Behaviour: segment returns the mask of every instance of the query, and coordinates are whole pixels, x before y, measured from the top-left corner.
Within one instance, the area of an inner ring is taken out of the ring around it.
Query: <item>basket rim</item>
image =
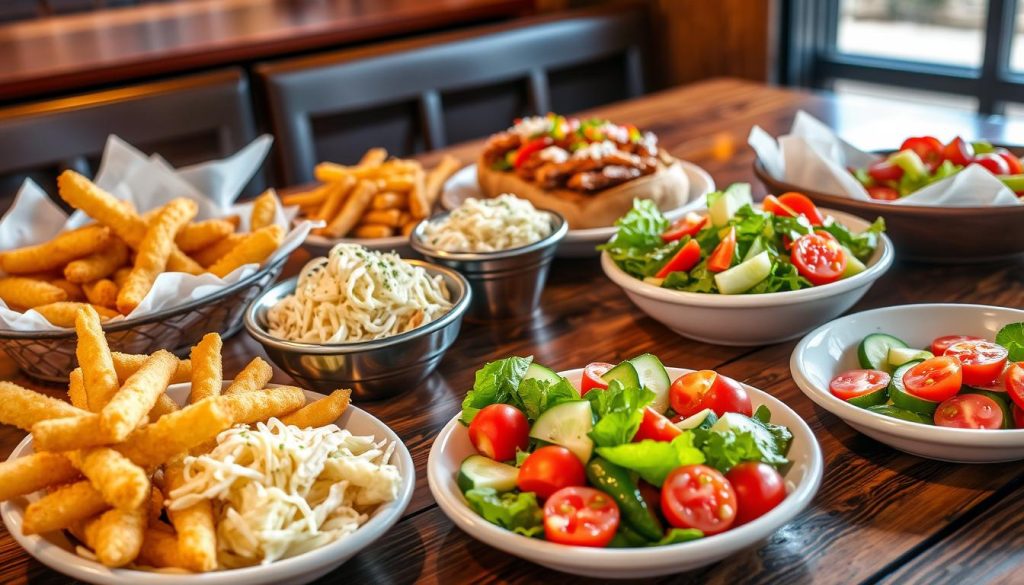
[[[109,325],[103,325],[102,328],[107,334],[131,329],[135,327],[163,320],[189,312],[206,305],[215,303],[232,294],[253,284],[262,278],[280,269],[287,260],[287,255],[275,261],[267,264],[249,276],[212,294],[189,302],[183,305],[168,308],[140,318],[128,319]],[[16,330],[0,327],[0,339],[60,339],[73,337],[77,334],[73,328],[57,331],[46,331],[38,330],[30,331]]]

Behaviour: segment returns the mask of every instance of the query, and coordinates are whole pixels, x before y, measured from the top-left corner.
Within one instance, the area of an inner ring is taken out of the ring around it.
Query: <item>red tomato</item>
[[[1001,429],[1003,422],[1003,414],[998,404],[990,397],[974,394],[964,394],[955,396],[944,401],[939,405],[934,415],[934,421],[937,426],[972,429]]]
[[[960,341],[966,341],[983,340],[983,338],[963,335],[949,335],[939,337],[933,340],[930,347],[931,353],[936,356],[940,356],[943,355],[948,347]]]
[[[575,486],[586,486],[586,480],[584,467],[577,456],[567,449],[561,446],[549,445],[537,449],[524,460],[520,468],[517,480],[517,487],[524,492],[535,492],[539,498],[546,499],[560,489]]]
[[[962,369],[958,360],[948,356],[942,356],[929,359],[914,366],[904,374],[903,379],[907,392],[915,396],[931,401],[940,402],[948,399],[956,395],[962,384]]]
[[[769,194],[762,200],[762,207],[763,211],[776,215],[785,215],[794,216],[795,214],[790,210],[786,209],[774,195]]]
[[[644,414],[640,426],[637,431],[632,440],[634,442],[639,442],[646,439],[669,442],[682,433],[668,418],[660,414],[649,407],[644,409]]]
[[[912,150],[917,153],[923,162],[933,169],[942,163],[943,157],[944,146],[939,140],[931,136],[925,136],[921,137],[914,137],[906,139],[901,146],[899,150]]]
[[[793,211],[798,215],[802,215],[806,217],[812,226],[819,226],[823,224],[824,219],[817,207],[806,195],[798,192],[788,192],[778,197],[779,202],[785,207]]]
[[[1019,408],[1024,408],[1024,362],[1012,364],[1006,371],[1004,378],[1005,389],[1015,404]]]
[[[1009,170],[1009,166],[1004,158],[995,153],[987,153],[975,156],[972,164],[977,164],[985,168],[996,175],[1005,175],[1010,174]]]
[[[1024,410],[1016,403],[1012,405],[1012,410],[1014,423],[1016,428],[1020,429],[1024,429]]]
[[[605,373],[615,366],[612,364],[601,362],[595,362],[587,365],[584,369],[581,379],[581,396],[586,394],[590,391],[596,389],[607,390],[608,384],[601,378]]]
[[[727,234],[719,243],[708,258],[707,266],[709,271],[716,272],[721,272],[727,270],[731,265],[735,254],[736,244],[736,231],[734,226],[729,229]]]
[[[1013,175],[1024,173],[1024,165],[1018,157],[1008,150],[1004,148],[997,148],[994,153],[1004,159],[1008,167],[1008,174]]]
[[[701,409],[710,408],[719,417],[728,412],[735,412],[750,417],[753,412],[752,405],[748,393],[737,381],[718,373],[711,387],[704,395],[701,402]]]
[[[614,500],[608,495],[596,489],[587,487],[566,487],[552,494],[544,506],[544,517],[545,537],[548,541],[562,544],[578,546],[604,547],[612,540],[618,528],[620,520],[619,510]]]
[[[873,392],[885,387],[889,384],[891,377],[888,373],[876,370],[860,369],[842,373],[831,380],[829,387],[833,395],[845,401]]]
[[[700,231],[708,221],[708,217],[699,215],[690,211],[685,217],[681,218],[671,225],[661,236],[662,240],[666,242],[676,241],[687,235],[694,235]]]
[[[701,256],[701,250],[700,246],[695,239],[690,239],[656,274],[656,278],[664,278],[673,272],[680,271],[688,271],[699,263]]]
[[[959,341],[948,347],[943,355],[955,357],[961,363],[963,383],[971,386],[982,387],[991,385],[1000,375],[1005,367],[1008,355],[1008,351],[1000,345],[984,340]]]
[[[470,423],[468,431],[471,442],[480,454],[498,461],[515,460],[517,448],[525,451],[529,445],[529,423],[524,413],[513,406],[505,404],[491,404],[480,410]]]
[[[884,186],[875,186],[867,188],[868,196],[875,200],[888,201],[896,200],[900,198],[899,191],[893,188]]]
[[[965,166],[973,160],[974,156],[973,146],[958,136],[945,146],[943,150],[943,158],[957,165]]]
[[[707,408],[713,410],[718,417],[727,412],[736,412],[748,416],[752,416],[752,406],[748,394],[742,386],[734,380],[711,370],[702,370],[685,374],[674,381],[671,387],[669,396],[672,409],[681,417],[689,417]]]
[[[884,183],[892,181],[898,181],[902,178],[904,171],[901,167],[886,160],[882,160],[871,165],[867,169],[867,173],[876,183]]]
[[[661,509],[667,520],[672,526],[680,528],[696,528],[708,535],[717,534],[730,528],[735,520],[737,512],[737,501],[736,494],[729,482],[720,472],[704,465],[688,465],[676,469],[668,475],[662,487],[661,498]]]
[[[513,166],[518,168],[524,164],[530,155],[543,149],[552,144],[552,139],[548,137],[540,137],[532,140],[523,145],[517,152],[513,162]]]
[[[735,522],[736,526],[744,524],[762,516],[770,511],[785,499],[786,493],[784,479],[774,467],[760,462],[749,461],[741,463],[733,467],[725,476],[732,486],[736,494],[738,508]]]
[[[827,231],[823,229],[814,230],[814,233],[824,238],[829,239],[833,241],[839,241],[832,234]]]
[[[816,234],[807,234],[796,240],[791,251],[791,260],[797,268],[799,273],[815,285],[823,285],[839,280],[847,266],[847,258],[841,246],[833,240],[826,239]]]

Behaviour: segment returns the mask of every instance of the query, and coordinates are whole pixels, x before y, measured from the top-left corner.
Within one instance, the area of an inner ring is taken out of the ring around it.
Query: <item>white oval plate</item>
[[[559,246],[556,256],[564,258],[592,257],[598,255],[597,245],[607,242],[614,234],[617,229],[613,226],[606,227],[570,230]],[[688,161],[678,161],[689,180],[689,194],[686,205],[664,212],[667,218],[674,221],[689,212],[705,208],[705,196],[715,190],[714,180],[704,169]],[[456,209],[466,198],[481,196],[477,179],[476,164],[465,167],[453,174],[445,184],[440,199],[441,206],[448,210]]]
[[[823,471],[823,460],[819,445],[807,424],[788,406],[765,392],[744,384],[754,406],[765,405],[772,411],[772,422],[787,426],[793,434],[793,443],[788,457],[793,463],[785,477],[788,494],[783,502],[767,514],[747,524],[717,535],[686,543],[651,548],[615,549],[568,546],[522,536],[493,525],[476,514],[466,503],[456,482],[456,474],[463,460],[476,452],[469,439],[466,427],[460,423],[458,414],[445,426],[435,440],[428,459],[428,482],[432,494],[442,510],[456,525],[475,539],[508,553],[556,570],[579,575],[602,578],[636,578],[662,576],[695,569],[715,562],[758,543],[778,530],[808,506],[819,487]],[[560,373],[578,388],[583,370],[576,369]],[[674,379],[693,370],[667,367],[670,376]]]
[[[41,563],[72,578],[101,585],[176,585],[180,584],[219,585],[306,584],[326,574],[384,535],[400,518],[411,500],[415,481],[415,470],[410,454],[401,439],[381,421],[351,404],[335,424],[357,435],[371,435],[397,443],[391,462],[398,467],[402,480],[396,499],[379,507],[365,524],[349,536],[303,554],[266,565],[205,573],[158,572],[124,568],[112,569],[74,554],[75,546],[63,532],[26,536],[21,529],[25,506],[38,499],[38,495],[3,502],[0,506],[0,516],[12,536],[30,554]],[[168,393],[178,404],[185,404],[190,384],[177,384],[168,387]],[[33,453],[32,436],[27,436],[12,452],[11,459]],[[321,394],[305,390],[307,402],[323,398]]]
[[[791,373],[798,386],[812,401],[864,434],[899,450],[922,457],[959,463],[1007,462],[1024,459],[1024,429],[988,430],[946,428],[905,421],[872,412],[852,405],[832,395],[828,388],[831,379],[842,372],[861,368],[856,354],[858,345],[867,334],[883,332],[896,336],[914,347],[927,347],[935,337],[957,334],[977,336],[992,340],[1000,328],[1009,323],[1024,322],[1024,310],[992,306],[953,304],[920,304],[895,306],[866,311],[842,317],[819,327],[802,339],[793,352],[790,362]]]

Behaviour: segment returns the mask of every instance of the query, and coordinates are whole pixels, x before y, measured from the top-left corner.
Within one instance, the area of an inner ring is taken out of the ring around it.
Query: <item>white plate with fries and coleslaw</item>
[[[398,520],[411,499],[415,478],[413,462],[401,439],[378,419],[349,404],[349,390],[337,390],[327,396],[293,387],[270,384],[273,368],[257,357],[231,380],[223,380],[220,335],[208,334],[192,350],[190,361],[164,351],[138,356],[109,352],[96,311],[84,307],[76,317],[78,351],[85,366],[72,372],[68,391],[72,405],[6,382],[0,382],[0,421],[32,432],[0,467],[0,516],[15,540],[40,562],[71,577],[98,584],[243,583],[307,583],[331,571],[387,532]]]

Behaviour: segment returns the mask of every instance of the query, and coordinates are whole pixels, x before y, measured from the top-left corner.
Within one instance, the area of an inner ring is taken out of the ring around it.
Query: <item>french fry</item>
[[[357,238],[362,238],[371,239],[387,237],[394,235],[394,230],[391,226],[375,224],[364,224],[356,227],[353,235]]]
[[[163,523],[155,523],[151,521],[151,526],[144,531],[143,542],[136,560],[136,564],[156,568],[184,568],[184,564],[179,552],[178,539],[172,530],[162,529]]]
[[[178,534],[178,549],[182,566],[192,571],[201,572],[213,570],[217,565],[216,531],[210,500],[202,500],[189,507],[177,510],[168,510],[168,516]],[[182,460],[179,458],[169,463],[165,468],[165,484],[169,494],[184,484],[184,472]]]
[[[282,204],[286,206],[319,206],[325,200],[331,184],[325,184],[308,191],[286,195],[282,196]]]
[[[155,523],[160,520],[164,509],[164,496],[160,488],[154,485],[151,488],[150,496],[148,501],[149,515],[151,524]],[[169,525],[167,528],[170,529]]]
[[[144,364],[151,356],[145,355],[128,354],[119,352],[112,352],[111,355],[115,371],[120,384],[122,384]],[[179,360],[176,369],[170,380],[170,384],[186,383],[190,381],[192,373],[192,366],[190,360]]]
[[[428,201],[426,192],[425,175],[422,167],[418,167],[414,173],[413,184],[409,192],[409,209],[413,217],[420,219],[426,218],[430,215],[432,208],[432,202]]]
[[[332,220],[338,213],[346,196],[350,193],[356,182],[355,178],[349,177],[344,177],[343,179],[330,183],[328,193],[324,201],[315,214],[311,215],[310,219],[328,222]]]
[[[112,277],[112,279],[115,283],[117,285],[118,289],[122,288],[127,281],[132,269],[129,267],[123,267],[115,271]]]
[[[391,227],[400,227],[402,224],[402,210],[395,208],[383,210],[372,210],[367,212],[362,218],[360,222],[361,225],[369,225],[374,224],[383,225]]]
[[[73,283],[63,278],[55,278],[48,281],[53,285],[65,291],[68,301],[75,302],[80,302],[85,300],[85,295],[83,289],[79,284]]]
[[[111,238],[110,230],[105,226],[92,225],[62,233],[42,244],[7,251],[0,253],[0,265],[7,274],[23,274],[40,272],[59,268],[73,260],[87,256],[103,248]]]
[[[231,395],[246,392],[253,392],[263,389],[271,379],[273,374],[272,367],[260,357],[257,357],[252,359],[235,378],[223,393],[225,395]]]
[[[197,212],[197,205],[191,200],[179,198],[170,202],[155,219],[138,246],[134,266],[125,285],[119,292],[117,298],[117,308],[124,314],[129,314],[139,305],[150,290],[157,277],[166,269],[168,260],[175,247],[175,238],[177,233]]]
[[[415,186],[415,174],[405,174],[401,175],[385,176],[378,180],[379,186],[382,190],[395,192],[396,191],[406,195],[405,201],[407,206],[408,198],[408,194]]]
[[[147,507],[140,506],[131,510],[114,509],[106,511],[98,518],[87,523],[84,528],[85,540],[101,563],[108,567],[119,567],[129,564],[137,558],[140,552],[149,516]]]
[[[80,475],[78,470],[64,454],[47,452],[39,452],[0,463],[0,501],[4,501],[20,496],[25,495],[50,486],[68,482],[73,480]]]
[[[25,535],[39,534],[67,528],[80,521],[93,517],[109,508],[99,492],[87,481],[81,481],[60,487],[27,506],[24,513],[22,528]]]
[[[118,238],[114,237],[109,240],[106,246],[89,255],[70,262],[64,267],[63,273],[66,280],[72,283],[81,284],[108,277],[128,261],[128,247]]]
[[[450,155],[445,155],[439,163],[427,175],[424,192],[425,196],[425,200],[428,209],[432,209],[436,202],[446,181],[460,168],[461,164],[458,159]]]
[[[192,253],[204,249],[234,232],[235,226],[232,222],[222,219],[211,219],[187,224],[176,235],[175,242],[179,249],[186,253]]]
[[[147,415],[147,418],[150,423],[154,422],[164,415],[180,410],[180,409],[176,402],[165,393],[159,396],[156,403]]]
[[[361,158],[358,164],[359,168],[372,168],[384,163],[388,155],[386,149],[379,147],[375,147],[367,150]]]
[[[323,235],[334,238],[343,237],[354,228],[365,211],[370,202],[377,191],[377,186],[373,181],[363,180],[358,182],[346,200],[340,212],[323,230]]]
[[[214,438],[220,432],[232,425],[232,411],[219,402],[223,397],[204,400],[162,417],[155,422],[135,431],[122,443],[114,447],[138,465],[146,468],[158,465],[165,462],[176,455],[184,453],[193,447]]]
[[[47,321],[56,326],[69,328],[75,326],[75,321],[78,311],[89,304],[83,303],[66,301],[62,301],[36,307],[33,309],[44,317]],[[121,315],[115,311],[99,305],[91,305],[93,309],[97,312],[102,321]]]
[[[232,424],[251,423],[265,420],[271,417],[280,417],[295,411],[304,406],[305,399],[303,391],[297,387],[281,386],[260,391],[252,392],[245,392],[222,396],[217,398],[231,415]]]
[[[0,381],[0,423],[14,426],[26,431],[31,431],[32,427],[38,423],[51,419],[70,418],[83,416],[89,413],[63,401],[29,390],[11,382]]]
[[[78,337],[76,356],[82,370],[86,393],[89,399],[90,410],[94,412],[101,410],[114,395],[120,387],[110,350],[102,330],[98,313],[91,307],[82,307],[79,312],[76,321],[76,330]]]
[[[73,369],[69,376],[69,384],[68,393],[69,399],[72,405],[87,412],[89,408],[88,400],[81,367]]]
[[[222,341],[220,335],[216,333],[210,333],[205,335],[201,341],[192,348],[190,357],[192,365],[191,390],[188,403],[193,404],[203,399],[221,394],[223,378],[222,361]]]
[[[401,232],[403,236],[409,236],[420,222],[422,220],[413,219],[409,221],[402,225]]]
[[[24,277],[11,276],[0,278],[0,298],[10,307],[26,309],[57,302],[67,301],[68,295],[64,290],[48,282]]]
[[[298,410],[281,418],[283,423],[301,428],[319,427],[334,423],[344,412],[350,404],[351,389],[340,389],[334,391],[328,396],[306,405]]]
[[[267,190],[255,199],[251,214],[250,223],[250,230],[254,231],[260,228],[268,226],[273,223],[277,205],[277,194],[273,188]]]
[[[122,510],[133,510],[140,507],[149,499],[151,492],[149,479],[145,471],[118,452],[106,447],[98,447],[70,453],[69,458],[100,494],[107,503]]]
[[[251,233],[227,254],[209,267],[209,272],[222,278],[243,265],[253,263],[260,264],[270,256],[282,243],[284,236],[284,231],[282,227],[277,225],[271,225],[259,229]]]
[[[375,210],[392,209],[402,208],[408,205],[408,193],[400,193],[393,191],[383,191],[375,195],[371,201],[370,208]]]
[[[205,249],[195,253],[194,259],[204,266],[209,266],[230,252],[245,239],[246,235],[238,233],[232,233]]]
[[[83,284],[83,290],[89,303],[96,306],[101,306],[110,309],[116,308],[119,291],[118,286],[111,280],[106,278]]]
[[[111,444],[116,442],[101,429],[99,415],[95,413],[87,413],[82,416],[51,419],[38,421],[31,428],[36,449],[48,451],[67,451]]]
[[[123,440],[136,428],[146,415],[156,404],[159,396],[164,393],[177,366],[177,358],[168,351],[160,350],[153,354],[123,385],[100,411],[100,422],[103,433],[117,441]]]

